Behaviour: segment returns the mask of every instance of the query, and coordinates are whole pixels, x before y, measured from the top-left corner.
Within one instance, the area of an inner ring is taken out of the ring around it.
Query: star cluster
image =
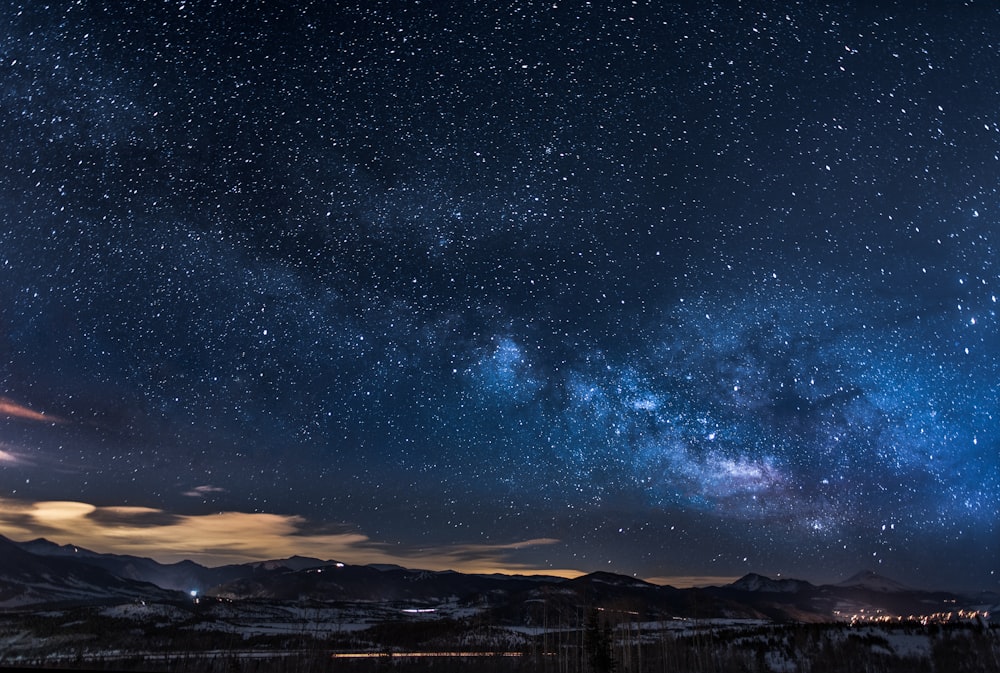
[[[267,520],[311,550],[313,528],[344,557],[542,571],[608,569],[646,577],[735,576],[752,571],[834,581],[869,566],[912,584],[995,588],[1000,484],[997,192],[1000,177],[999,57],[993,48],[1000,18],[986,3],[915,3],[883,9],[803,3],[468,2],[461,13],[435,2],[245,2],[216,0],[95,3],[11,3],[0,37],[0,163],[0,491],[3,534],[55,536],[52,511],[99,523],[101,516],[174,516],[203,531],[202,516],[219,511],[260,533]],[[149,535],[161,552],[170,535]]]

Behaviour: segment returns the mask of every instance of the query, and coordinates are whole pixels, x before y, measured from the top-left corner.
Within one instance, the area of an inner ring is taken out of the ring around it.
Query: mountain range
[[[828,622],[880,616],[923,616],[968,610],[991,611],[994,621],[1000,610],[1000,594],[984,593],[975,596],[915,589],[867,570],[834,585],[815,585],[798,579],[774,579],[751,573],[728,585],[686,589],[656,585],[625,576],[600,571],[572,579],[545,576],[481,575],[408,569],[396,566],[356,565],[299,556],[283,559],[210,568],[188,561],[165,565],[149,558],[99,553],[71,545],[61,545],[42,539],[19,543],[0,536],[0,611],[62,605],[109,604],[132,602],[189,603],[196,597],[207,600],[289,602],[318,605],[339,602],[407,605],[413,610],[432,611],[444,602],[476,614],[486,613],[495,623],[527,623],[539,609],[550,615],[577,614],[582,606],[598,607],[646,619],[699,618],[755,619],[784,622]]]

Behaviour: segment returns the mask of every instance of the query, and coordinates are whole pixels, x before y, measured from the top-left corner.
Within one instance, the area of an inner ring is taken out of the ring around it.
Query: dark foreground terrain
[[[187,605],[143,605],[91,606],[0,614],[0,667],[90,670],[203,672],[432,670],[595,672],[687,671],[808,672],[841,671],[930,672],[1000,672],[1000,628],[983,621],[800,624],[738,619],[673,619],[658,622],[638,621],[635,615],[606,609],[580,609],[576,615],[550,615],[546,624],[524,626],[491,624],[474,615],[463,617],[414,612],[392,613],[392,606],[243,604],[210,601]]]
[[[821,673],[825,671],[933,673],[1000,673],[1000,596],[990,591],[969,595],[914,589],[866,571],[831,586],[750,574],[729,585],[682,590],[609,573],[594,573],[573,579],[435,572],[387,566],[357,566],[302,557],[211,569],[186,562],[165,566],[150,559],[102,554],[40,540],[20,544],[0,538],[0,668],[220,673],[411,670],[499,672],[608,673],[739,671],[757,673]]]

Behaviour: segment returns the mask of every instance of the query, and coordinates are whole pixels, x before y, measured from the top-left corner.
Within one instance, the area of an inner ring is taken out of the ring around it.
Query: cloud
[[[0,464],[5,464],[14,465],[23,463],[24,459],[17,454],[1,449],[0,450]]]
[[[146,556],[167,563],[188,559],[207,565],[239,563],[300,555],[355,564],[386,563],[431,570],[455,570],[468,573],[541,574],[574,577],[583,573],[572,569],[540,568],[516,561],[517,551],[559,543],[553,538],[540,538],[493,545],[480,544],[458,545],[430,549],[410,548],[371,540],[368,536],[354,530],[328,531],[316,530],[301,516],[266,513],[228,512],[193,515],[177,514],[154,508],[121,506],[109,507],[71,501],[49,501],[31,502],[0,498],[0,532],[14,539],[26,539],[42,536],[61,544],[74,544],[101,552]]]
[[[10,399],[5,397],[0,397],[0,416],[4,416],[17,419],[50,423],[67,423],[65,419],[42,412],[37,412]]]
[[[89,504],[71,501],[46,501],[35,503],[34,508],[29,514],[37,520],[42,525],[58,525],[62,522],[79,520],[94,512],[98,508]]]
[[[223,488],[210,485],[201,485],[182,493],[182,495],[190,497],[204,497],[214,493],[221,493],[227,490]]]

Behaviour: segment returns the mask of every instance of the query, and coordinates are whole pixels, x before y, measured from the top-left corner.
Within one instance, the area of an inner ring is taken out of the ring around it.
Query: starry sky
[[[759,573],[825,582],[868,568],[918,587],[994,589],[1000,586],[1000,232],[1000,14],[991,2],[624,2],[473,0],[468,2],[139,0],[109,2],[8,2],[0,44],[0,533],[17,540],[42,536],[95,549],[215,564],[296,554],[425,568],[563,574],[605,570],[683,586]]]

